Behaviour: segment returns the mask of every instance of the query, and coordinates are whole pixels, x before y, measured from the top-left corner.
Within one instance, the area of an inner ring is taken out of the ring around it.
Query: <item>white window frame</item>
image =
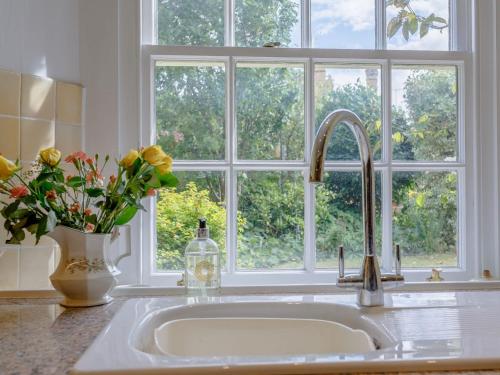
[[[236,251],[227,251],[227,269],[222,278],[222,286],[259,285],[325,284],[334,282],[338,274],[337,270],[315,269],[314,216],[314,188],[307,180],[309,165],[309,152],[314,135],[314,99],[311,90],[314,85],[314,63],[322,62],[363,63],[374,63],[381,66],[383,130],[383,154],[381,160],[375,162],[375,171],[382,171],[382,217],[383,223],[381,268],[385,271],[392,271],[392,171],[456,171],[458,179],[457,190],[458,224],[457,239],[459,266],[455,268],[446,268],[446,281],[462,281],[477,276],[480,253],[477,238],[477,196],[478,162],[474,145],[477,138],[474,92],[474,79],[476,71],[472,49],[473,0],[457,0],[450,13],[450,45],[453,51],[407,51],[385,50],[384,25],[377,22],[376,26],[377,50],[331,50],[307,48],[312,37],[305,31],[302,35],[303,49],[284,48],[274,49],[264,48],[163,46],[155,44],[155,0],[141,0],[141,25],[142,35],[141,58],[141,145],[148,145],[155,142],[154,70],[156,61],[164,59],[173,60],[210,60],[224,62],[226,67],[226,146],[226,161],[174,161],[174,171],[218,170],[226,172],[227,222],[226,245],[228,249],[236,249],[236,171],[240,169],[249,170],[278,170],[289,169],[304,171],[305,214],[304,231],[304,270],[286,270],[242,271],[236,270]],[[236,61],[276,61],[301,62],[305,64],[305,161],[237,161],[233,145],[236,140],[234,104],[234,69]],[[458,72],[458,103],[457,162],[392,162],[391,97],[391,66],[406,65],[456,65]],[[155,272],[154,261],[155,231],[155,200],[147,200],[146,207],[148,214],[142,214],[141,283],[156,286],[175,286],[182,272]],[[225,22],[230,25],[225,30],[225,45],[231,45],[234,41],[234,23],[232,15],[235,0],[225,0]],[[347,171],[360,170],[360,162],[326,162],[326,170]],[[423,269],[403,269],[405,277],[408,282],[422,281],[429,276],[429,268]],[[303,0],[302,23],[309,23],[310,0]],[[376,12],[383,12],[384,0],[376,0]],[[307,25],[302,30],[311,30]]]

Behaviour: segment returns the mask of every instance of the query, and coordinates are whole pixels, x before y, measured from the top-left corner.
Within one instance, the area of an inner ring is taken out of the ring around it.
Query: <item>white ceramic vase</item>
[[[71,228],[63,226],[58,226],[47,235],[57,242],[61,251],[60,261],[54,273],[50,276],[50,280],[55,289],[65,295],[61,305],[71,307],[82,307],[95,306],[109,303],[113,299],[108,294],[116,284],[116,277],[120,272],[116,267],[109,255],[109,248],[113,240],[111,234],[101,234],[87,233]]]

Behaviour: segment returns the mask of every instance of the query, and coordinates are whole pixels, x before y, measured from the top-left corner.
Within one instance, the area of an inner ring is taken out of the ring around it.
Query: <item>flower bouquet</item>
[[[153,145],[140,150],[132,150],[122,159],[116,161],[117,171],[106,180],[102,173],[109,160],[109,155],[102,160],[96,155],[92,157],[82,151],[74,152],[63,160],[74,167],[74,174],[67,174],[61,166],[61,152],[54,148],[48,148],[41,151],[37,160],[29,171],[22,172],[18,162],[12,162],[0,155],[0,192],[4,197],[0,202],[3,206],[0,212],[5,220],[4,226],[10,236],[6,242],[10,244],[19,244],[25,237],[25,231],[35,235],[37,243],[42,236],[52,231],[58,225],[69,227],[83,232],[102,234],[110,233],[115,226],[125,224],[131,220],[139,210],[145,210],[140,201],[145,197],[155,195],[156,189],[176,186],[177,180],[171,171],[172,159],[157,145]]]

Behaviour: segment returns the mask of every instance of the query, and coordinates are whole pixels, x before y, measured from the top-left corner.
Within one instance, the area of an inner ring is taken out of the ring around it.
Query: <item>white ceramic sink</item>
[[[247,375],[306,374],[360,372],[384,372],[485,369],[500,368],[500,355],[498,315],[500,308],[500,292],[473,292],[422,293],[386,293],[385,307],[361,308],[356,306],[356,295],[274,295],[212,297],[202,300],[187,297],[143,298],[127,301],[121,309],[74,366],[71,374],[86,375],[111,375],[116,374],[139,375],[167,373],[171,375],[200,374],[232,374]]]
[[[361,353],[376,350],[374,343],[368,334],[361,330],[354,330],[342,324],[336,322],[314,319],[268,318],[195,318],[169,321],[154,330],[155,345],[160,352],[167,355],[190,357],[231,356],[288,356],[310,354],[352,353]]]

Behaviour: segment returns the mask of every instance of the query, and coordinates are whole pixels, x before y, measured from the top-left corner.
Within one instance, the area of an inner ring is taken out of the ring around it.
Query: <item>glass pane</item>
[[[246,47],[263,47],[265,43],[274,42],[279,42],[282,47],[301,47],[301,25],[300,0],[235,0],[235,38],[237,46]]]
[[[239,269],[292,269],[303,268],[304,230],[304,180],[301,172],[293,171],[278,171],[272,172],[252,171],[238,172],[238,242],[237,265]]]
[[[158,4],[157,13],[158,43],[169,45],[210,46],[224,46],[224,0],[157,0]]]
[[[275,64],[253,63],[239,63],[236,68],[236,109],[238,140],[238,158],[249,160],[304,160],[304,64]]]
[[[400,243],[402,252],[402,264],[404,268],[417,267],[436,267],[457,266],[457,174],[453,172],[393,172],[393,233],[394,243]]]
[[[223,63],[216,63],[161,61],[156,63],[155,76],[155,90],[157,142],[170,154],[176,159],[193,160],[200,159],[211,160],[224,159],[225,139],[225,69]]]
[[[316,206],[315,210],[316,230],[316,268],[338,268],[338,248],[340,244],[344,246],[345,268],[360,268],[364,251],[364,238],[362,208],[362,193],[361,172],[330,172],[325,173],[325,183],[316,186]],[[381,219],[381,172],[376,172],[375,190],[376,200],[376,249],[377,255],[381,255],[382,224]]]
[[[450,13],[448,0],[387,0],[387,26],[386,30],[387,38],[387,49],[393,49],[416,50],[449,50],[449,17]]]
[[[174,172],[179,179],[179,184],[176,189],[163,189],[158,196],[156,210],[157,243],[156,260],[156,269],[161,271],[172,270],[184,270],[184,251],[187,245],[194,237],[198,222],[198,218],[203,217],[207,218],[210,231],[210,236],[218,245],[222,253],[221,258],[221,265],[225,265],[226,210],[225,205],[225,173],[220,171],[200,172],[176,172]]]
[[[375,0],[311,0],[311,20],[312,46],[316,48],[361,49],[375,49]]]
[[[317,130],[326,116],[331,112],[338,109],[349,109],[358,115],[366,127],[370,138],[371,145],[375,158],[379,160],[381,153],[381,131],[382,127],[381,116],[381,76],[380,65],[353,65],[315,64],[315,121]],[[356,140],[351,131],[343,124],[339,124],[330,142],[327,153],[327,160],[359,160],[359,152]]]
[[[395,66],[392,71],[392,123],[393,159],[400,160],[434,160],[455,161],[457,157],[457,70],[455,66]]]

